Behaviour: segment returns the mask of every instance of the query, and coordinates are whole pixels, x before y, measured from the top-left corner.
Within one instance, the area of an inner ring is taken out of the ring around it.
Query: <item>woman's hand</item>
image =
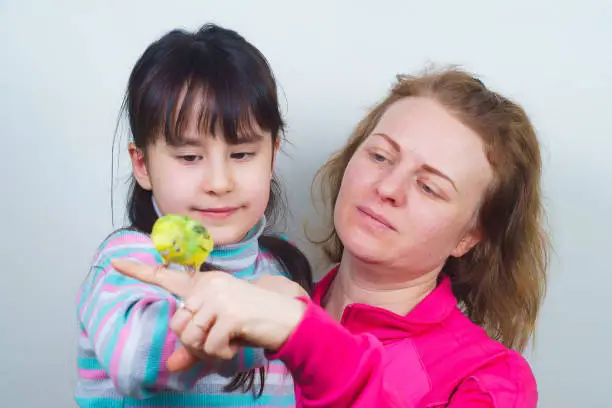
[[[296,283],[282,276],[265,275],[259,279],[251,282],[252,284],[288,297],[308,297],[306,290]],[[175,350],[168,359],[167,367],[171,372],[184,370],[191,367],[202,359],[202,354],[191,348],[186,347]]]
[[[252,282],[257,286],[277,293],[285,296],[294,297],[309,297],[309,295],[304,288],[295,282],[283,276],[275,275],[265,275],[257,280]]]
[[[219,358],[230,359],[236,354],[236,341],[246,342],[251,345],[275,351],[281,347],[302,318],[304,307],[301,302],[253,285],[223,272],[207,272],[200,275],[190,295],[185,298],[183,307],[177,311],[171,322],[171,328],[179,337],[182,343],[192,348],[203,350],[207,355]]]
[[[306,306],[297,299],[264,288],[267,287],[281,286],[280,280],[264,280],[255,285],[236,278],[227,273],[214,271],[197,274],[193,279],[182,271],[154,267],[140,263],[119,259],[113,261],[113,267],[119,272],[145,282],[159,286],[183,298],[183,305],[175,314],[171,321],[170,326],[185,346],[203,353],[198,357],[207,356],[215,358],[230,359],[235,355],[237,347],[244,343],[274,351],[281,347],[301,320]],[[180,365],[186,362],[185,356],[178,356],[174,361]],[[169,361],[168,365],[169,369],[178,368]],[[192,357],[186,360],[193,360],[193,353],[189,353]],[[284,290],[289,286],[283,284]]]

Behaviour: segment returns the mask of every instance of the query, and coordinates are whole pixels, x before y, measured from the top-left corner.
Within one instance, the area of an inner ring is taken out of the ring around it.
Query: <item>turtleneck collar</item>
[[[239,273],[248,270],[254,270],[259,253],[259,245],[258,240],[265,228],[266,222],[266,218],[264,215],[239,243],[215,246],[208,258],[206,262],[220,269],[232,273]],[[152,200],[153,206],[158,217],[163,216],[153,196]]]

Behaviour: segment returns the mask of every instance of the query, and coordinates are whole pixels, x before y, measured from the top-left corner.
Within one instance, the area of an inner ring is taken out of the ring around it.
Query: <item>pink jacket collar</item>
[[[457,301],[452,291],[450,278],[444,275],[437,287],[412,310],[405,316],[395,314],[384,309],[364,304],[351,304],[345,309],[342,319],[342,324],[350,331],[355,334],[368,332],[382,341],[395,340],[422,333],[428,329],[444,321],[452,312],[457,310]],[[337,265],[320,281],[316,284],[313,295],[313,302],[320,305],[323,297],[329,288],[338,271]]]

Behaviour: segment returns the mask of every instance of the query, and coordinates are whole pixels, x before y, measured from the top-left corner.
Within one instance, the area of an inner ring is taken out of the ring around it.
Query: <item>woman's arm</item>
[[[406,399],[409,394],[404,387],[410,388],[410,380],[406,379],[402,388],[397,388],[398,381],[385,381],[386,371],[386,351],[380,341],[371,335],[354,335],[329,316],[323,309],[302,297],[307,306],[302,320],[283,346],[277,352],[268,354],[268,358],[279,359],[284,362],[294,377],[294,381],[300,390],[300,400],[303,408],[340,407],[362,408],[371,407],[389,408],[394,407],[411,408],[422,407]],[[457,387],[446,407],[452,408],[535,408],[537,404],[537,393],[535,381],[527,364],[518,354],[512,352],[508,356],[486,366],[474,373]]]
[[[414,407],[407,401],[402,400],[402,390],[389,389],[384,379],[385,374],[384,363],[385,351],[383,345],[372,335],[354,335],[329,316],[323,309],[304,298],[300,298],[307,306],[302,320],[283,346],[277,352],[268,354],[269,359],[279,359],[285,363],[300,390],[300,399],[303,407],[352,407],[356,408],[375,407]]]
[[[386,350],[377,338],[368,334],[354,335],[333,319],[320,307],[304,297],[291,298],[237,279],[228,274],[211,272],[202,275],[193,291],[193,295],[185,298],[186,309],[179,309],[173,319],[172,327],[183,343],[194,349],[204,350],[207,355],[230,359],[240,348],[238,344],[245,343],[269,350],[268,359],[281,359],[290,371],[298,388],[298,398],[303,408],[339,407],[366,408],[374,407],[387,408],[395,407],[416,408],[408,398],[404,388],[398,388],[398,381],[386,381]],[[493,393],[485,389],[475,389],[468,384],[460,387],[448,406],[452,408],[524,408],[536,408],[529,396],[521,406],[498,397],[495,393],[505,393],[503,388]],[[116,262],[115,267],[123,273],[171,290],[174,285],[172,271],[162,270],[156,271],[146,266],[127,262]],[[404,386],[411,387],[408,378]]]
[[[141,264],[117,260],[112,263],[116,269],[127,275],[164,288],[185,297],[185,307],[178,309],[171,323],[171,327],[179,337],[182,343],[193,349],[198,349],[210,356],[229,359],[240,349],[235,342],[242,341],[271,350],[280,350],[277,357],[284,360],[299,385],[305,406],[368,407],[405,406],[393,392],[385,393],[382,360],[384,348],[373,336],[354,336],[339,324],[331,319],[324,310],[313,304],[306,298],[295,299],[245,282],[223,273],[209,272],[201,276],[189,294],[181,292],[177,271],[157,269]],[[270,359],[278,358],[270,355]]]

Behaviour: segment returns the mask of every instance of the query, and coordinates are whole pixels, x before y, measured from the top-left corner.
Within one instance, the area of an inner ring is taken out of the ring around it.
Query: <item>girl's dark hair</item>
[[[211,135],[222,135],[227,143],[236,144],[252,135],[256,135],[263,130],[271,133],[273,146],[284,134],[284,124],[278,105],[276,83],[269,64],[261,52],[236,32],[213,24],[206,24],[193,34],[180,29],[170,31],[148,47],[137,62],[131,73],[121,111],[127,113],[133,143],[146,154],[146,148],[162,137],[172,146],[180,143],[187,125],[195,120],[201,133]],[[260,246],[271,252],[283,266],[291,279],[312,293],[312,277],[311,266],[302,252],[284,239],[263,233],[259,240]],[[141,188],[132,174],[128,196],[127,212],[131,227],[149,234],[157,217],[152,201],[152,192]],[[267,230],[274,226],[285,210],[285,201],[278,181],[275,176],[271,183],[270,197],[265,213],[268,222]],[[242,387],[245,392],[254,388],[255,373],[254,369],[246,373],[240,373],[225,387],[228,392]],[[258,396],[263,392],[265,380],[265,367],[259,368],[260,384]],[[211,265],[204,265],[203,270],[210,269]]]

